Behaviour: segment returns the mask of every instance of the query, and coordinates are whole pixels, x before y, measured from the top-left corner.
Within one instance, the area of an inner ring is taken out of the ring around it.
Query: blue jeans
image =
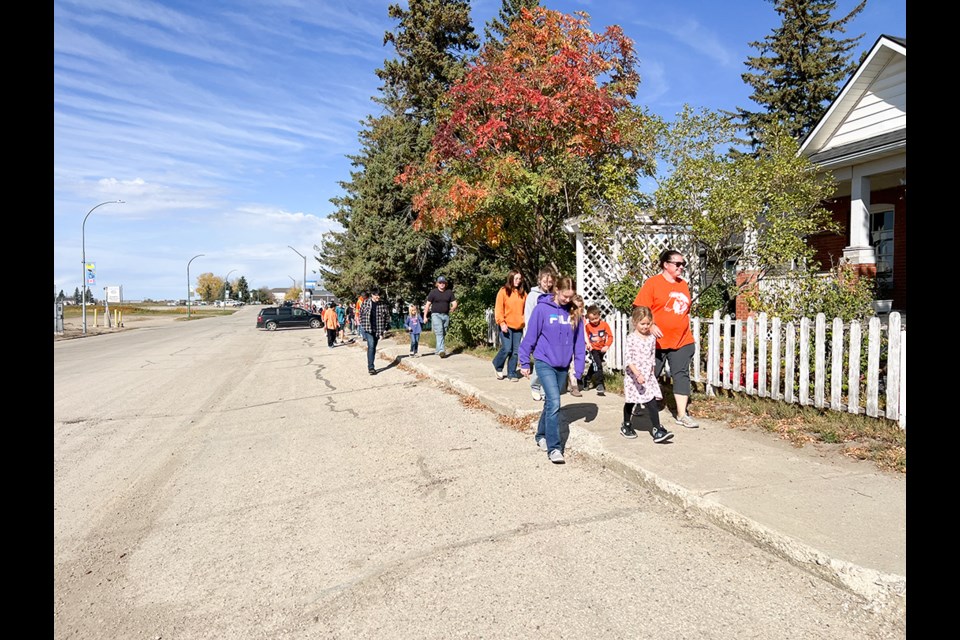
[[[436,340],[436,353],[445,353],[445,345],[444,341],[445,335],[449,326],[449,314],[431,313],[431,324]]]
[[[544,396],[544,406],[539,419],[535,438],[539,440],[542,436],[546,438],[547,448],[548,453],[554,449],[563,450],[560,438],[559,422],[560,392],[567,379],[569,367],[556,368],[543,361],[536,361],[534,364]]]
[[[368,370],[372,370],[375,369],[375,359],[377,346],[380,336],[377,336],[371,333],[364,332],[364,338],[367,343],[367,354]]]
[[[501,343],[500,350],[494,358],[493,363],[494,368],[498,372],[502,371],[505,361],[507,364],[507,372],[506,374],[508,378],[519,378],[517,371],[517,367],[519,355],[519,348],[523,330],[508,328],[507,333],[500,333]]]
[[[419,340],[420,334],[410,333],[410,353],[415,355],[418,351]]]

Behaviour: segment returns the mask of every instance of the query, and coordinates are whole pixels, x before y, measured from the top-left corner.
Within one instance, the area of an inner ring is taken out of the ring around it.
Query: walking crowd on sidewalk
[[[577,398],[592,385],[598,396],[605,395],[604,359],[615,339],[597,304],[585,307],[584,299],[576,293],[575,280],[548,267],[539,271],[536,285],[528,290],[522,272],[512,268],[496,296],[493,314],[501,345],[492,362],[496,379],[516,382],[527,379],[533,400],[544,402],[533,440],[553,464],[564,463],[564,443],[560,435],[559,414],[563,390]],[[688,429],[700,426],[687,410],[691,388],[689,370],[695,347],[690,325],[691,292],[683,273],[687,263],[680,252],[668,249],[659,255],[659,273],[643,282],[633,302],[632,328],[625,341],[623,420],[619,430],[624,438],[637,439],[634,418],[642,415],[654,443],[668,443],[675,436],[662,425],[659,414],[664,397],[659,381],[667,364],[676,410],[675,423]],[[391,310],[377,286],[360,294],[353,309],[331,305],[323,314],[328,333],[328,345],[332,347],[345,323],[352,325],[367,344],[367,373],[377,375],[375,363],[377,345],[390,328]],[[413,303],[406,308],[402,323],[410,339],[409,357],[420,357],[420,335],[429,326],[434,333],[436,355],[442,359],[449,356],[446,340],[458,300],[446,276],[438,276],[421,309]]]

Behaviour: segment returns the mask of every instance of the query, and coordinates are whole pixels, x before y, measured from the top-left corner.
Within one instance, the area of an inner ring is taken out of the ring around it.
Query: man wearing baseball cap
[[[431,325],[436,339],[436,353],[441,359],[446,357],[444,338],[449,326],[449,314],[456,309],[457,303],[453,291],[448,288],[447,279],[443,276],[439,276],[436,281],[436,286],[430,292],[427,297],[423,312],[423,321],[427,323],[428,315],[432,313]]]

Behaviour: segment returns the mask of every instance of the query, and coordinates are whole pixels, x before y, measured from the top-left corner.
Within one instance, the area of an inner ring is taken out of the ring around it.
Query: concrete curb
[[[651,490],[668,500],[684,508],[695,512],[727,531],[835,585],[867,600],[875,611],[887,607],[893,598],[906,598],[906,577],[888,574],[831,558],[826,554],[804,543],[773,530],[734,510],[708,499],[636,465],[604,452],[579,449],[577,453],[588,459],[592,464],[609,471],[630,482]],[[571,433],[580,428],[571,425]]]

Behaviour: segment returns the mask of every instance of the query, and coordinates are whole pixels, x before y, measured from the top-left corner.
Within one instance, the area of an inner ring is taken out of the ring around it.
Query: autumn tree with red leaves
[[[396,180],[411,187],[418,228],[448,231],[461,249],[493,249],[505,263],[520,269],[532,282],[539,268],[547,264],[569,272],[574,262],[574,247],[563,227],[564,221],[600,208],[631,209],[640,204],[639,178],[652,172],[654,140],[660,121],[631,104],[639,82],[633,45],[618,26],[610,26],[601,34],[591,32],[586,13],[569,15],[539,7],[523,10],[500,46],[485,48],[462,80],[455,84],[440,100],[436,133],[424,162],[407,167]]]

